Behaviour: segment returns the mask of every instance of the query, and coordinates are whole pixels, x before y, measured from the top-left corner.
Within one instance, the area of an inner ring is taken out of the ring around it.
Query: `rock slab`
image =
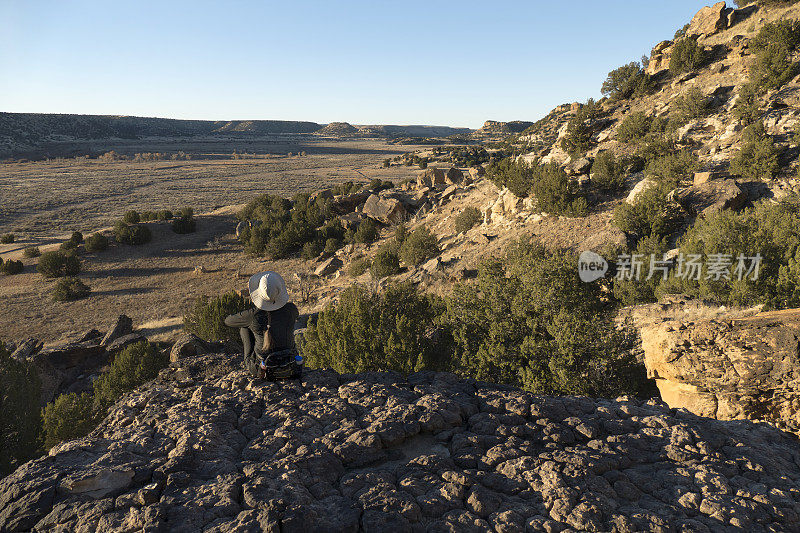
[[[543,397],[515,389],[460,379],[452,374],[421,372],[405,378],[391,373],[337,374],[331,371],[307,371],[301,381],[255,384],[229,355],[208,354],[175,362],[154,381],[122,397],[91,436],[54,447],[49,456],[26,463],[0,482],[0,530],[117,531],[445,531],[792,531],[800,521],[800,450],[795,439],[768,425],[742,421],[725,422],[701,418],[654,401]]]

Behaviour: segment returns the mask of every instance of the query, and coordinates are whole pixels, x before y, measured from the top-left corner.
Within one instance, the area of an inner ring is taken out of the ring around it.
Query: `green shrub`
[[[37,370],[30,364],[12,359],[3,342],[0,342],[0,396],[2,403],[0,414],[0,476],[6,476],[23,463],[36,456],[40,448],[39,438],[41,425],[40,394],[40,381]]]
[[[640,63],[635,61],[617,68],[609,73],[601,88],[602,94],[612,99],[622,99],[641,96],[646,94],[652,90],[652,83],[649,76],[645,73]]]
[[[535,168],[539,167],[530,165],[522,161],[517,162],[512,158],[504,158],[491,165],[487,172],[487,177],[501,188],[506,187],[514,194],[521,198],[528,197],[535,181]]]
[[[683,38],[678,41],[674,45],[670,56],[669,69],[672,74],[678,74],[697,70],[703,66],[707,59],[704,49],[694,39],[688,38]]]
[[[147,243],[152,239],[152,235],[148,227],[140,224],[127,224],[121,221],[118,221],[114,228],[115,238],[119,243],[131,245],[139,245]]]
[[[454,366],[457,371],[480,380],[512,384],[538,393],[555,394],[574,394],[611,397],[620,394],[650,393],[643,366],[637,363],[630,350],[635,344],[635,336],[617,331],[612,322],[612,309],[607,306],[601,283],[584,283],[579,280],[575,255],[565,252],[548,252],[542,245],[522,241],[510,250],[505,258],[494,258],[482,264],[476,280],[457,285],[447,303],[447,311],[443,321],[451,332],[454,346]]]
[[[171,220],[173,217],[173,213],[169,210],[162,210],[157,213],[157,219],[162,221]]]
[[[332,254],[336,252],[341,246],[341,239],[334,237],[332,237],[325,240],[325,244],[323,250],[324,253],[328,254]]]
[[[771,138],[766,132],[763,123],[759,121],[746,127],[743,131],[742,136],[741,148],[731,161],[730,169],[733,174],[752,179],[770,179],[779,170],[778,151]]]
[[[690,150],[682,150],[678,151],[673,151],[666,155],[655,157],[646,163],[645,174],[672,188],[676,187],[682,180],[693,180],[693,175],[700,167],[699,158]]]
[[[47,404],[43,411],[43,428],[45,449],[49,449],[64,441],[80,438],[89,434],[96,424],[93,409],[93,396],[89,393],[72,393],[59,395],[53,402]]]
[[[235,292],[231,292],[214,298],[204,297],[199,298],[190,312],[183,317],[184,330],[201,338],[212,341],[225,340],[239,341],[240,337],[238,330],[225,325],[224,320],[228,315],[235,314],[250,308],[250,301]]]
[[[138,212],[134,210],[132,210],[124,213],[123,217],[123,221],[128,224],[136,224],[140,222],[140,216]]]
[[[396,252],[389,246],[383,246],[378,251],[374,257],[370,269],[371,273],[374,278],[379,279],[399,273],[400,269],[399,258]]]
[[[705,116],[709,113],[710,105],[710,99],[703,94],[699,87],[694,86],[685,92],[685,93],[675,98],[670,105],[670,127],[675,128],[682,126],[693,120],[696,120]]]
[[[600,189],[606,191],[618,191],[623,189],[625,185],[624,161],[615,157],[613,153],[607,150],[603,150],[598,153],[591,167],[591,182]]]
[[[16,235],[8,233],[10,234],[5,234],[1,236],[0,237],[0,244],[10,244],[14,242],[15,240],[15,236]]]
[[[142,341],[127,347],[115,356],[109,370],[98,378],[94,383],[94,405],[98,411],[103,410],[111,405],[125,393],[156,377],[159,371],[169,363],[169,356],[167,352],[162,352],[154,345],[146,341]]]
[[[471,206],[469,206],[456,216],[455,221],[455,231],[458,233],[462,233],[466,232],[476,225],[482,222],[483,216],[478,208]]]
[[[193,217],[194,213],[194,211],[192,207],[183,207],[177,212],[177,216],[180,217]]]
[[[317,258],[324,250],[324,243],[318,239],[313,241],[309,241],[304,244],[301,252],[301,256],[303,259],[310,260]]]
[[[145,211],[141,213],[140,214],[140,219],[145,222],[148,221],[154,221],[158,219],[158,215],[156,212],[152,211]]]
[[[14,275],[23,272],[24,268],[22,261],[16,260],[8,260],[3,263],[2,268],[2,272],[7,275]]]
[[[183,215],[178,218],[174,218],[171,223],[172,231],[177,234],[183,234],[194,233],[196,230],[196,223],[194,217],[190,215],[189,216]]]
[[[385,159],[384,161],[383,159],[382,165],[384,168],[388,168],[391,166],[391,162],[390,159]]]
[[[30,247],[26,247],[23,251],[23,253],[24,257],[29,258],[33,258],[41,256],[41,252],[39,248],[34,246]]]
[[[763,26],[759,32],[750,42],[750,48],[754,53],[755,57],[750,67],[750,79],[759,92],[777,88],[782,86],[796,75],[800,69],[800,64],[793,61],[793,54],[800,44],[800,21],[784,19]]]
[[[650,128],[651,120],[644,112],[632,112],[624,117],[617,128],[617,140],[627,143],[638,143],[648,132]]]
[[[82,233],[79,231],[74,231],[71,236],[69,240],[74,242],[78,244],[80,244],[84,242],[84,238]]]
[[[663,273],[654,268],[653,275],[650,279],[646,279],[650,273],[650,263],[651,257],[657,261],[663,261],[664,255],[668,249],[667,241],[654,233],[639,240],[632,254],[639,257],[642,262],[642,268],[639,279],[622,280],[614,279],[613,294],[616,299],[626,306],[644,303],[655,302],[657,298],[657,289],[663,278]]]
[[[440,252],[437,239],[425,226],[421,226],[408,235],[400,247],[399,256],[403,262],[410,266],[417,266],[438,255]]]
[[[749,306],[764,304],[767,309],[793,308],[800,306],[800,205],[797,201],[776,203],[766,201],[738,213],[731,210],[723,210],[697,221],[680,240],[680,251],[686,258],[691,254],[700,254],[706,261],[706,266],[701,273],[699,281],[673,275],[661,288],[661,292],[682,292],[694,297],[706,298],[729,306]],[[709,257],[713,254],[725,254],[729,262],[729,279],[708,275]],[[740,254],[746,258],[754,257],[758,254],[762,256],[757,279],[752,280],[752,274],[745,276],[746,271],[753,263],[749,260],[745,261],[741,281],[737,272]]]
[[[418,167],[421,169],[426,169],[428,165],[428,161],[424,159],[421,159],[418,163]]]
[[[71,240],[66,240],[68,241],[63,242],[59,245],[59,249],[65,251],[65,252],[70,251],[76,251],[78,247],[77,243]]]
[[[662,183],[649,187],[640,193],[635,204],[624,202],[615,209],[612,220],[613,224],[623,231],[636,237],[646,237],[651,235],[662,236],[670,234],[676,227],[676,221],[667,201],[667,195],[673,188],[672,184]]]
[[[539,208],[543,211],[551,214],[571,216],[585,216],[588,212],[588,206],[585,198],[579,194],[575,182],[570,180],[563,169],[554,163],[540,167],[541,171],[538,178],[535,182],[532,190],[537,199]]]
[[[356,260],[351,263],[348,269],[348,274],[352,277],[358,277],[364,274],[371,266],[371,260],[368,258],[361,258]]]
[[[732,110],[733,116],[741,121],[746,125],[752,124],[760,120],[761,110],[759,103],[759,90],[755,83],[750,82],[742,86],[739,92],[739,96]]]
[[[584,105],[583,105],[567,123],[566,133],[561,140],[561,147],[573,157],[579,157],[587,151],[591,146],[593,133],[593,122],[599,115],[599,106],[591,99]]]
[[[37,266],[37,271],[45,277],[51,278],[77,275],[80,271],[80,261],[76,256],[66,254],[60,251],[44,252],[40,257]]]
[[[309,366],[317,368],[332,368],[340,373],[393,370],[404,374],[425,369],[436,370],[443,369],[446,363],[439,359],[440,355],[434,343],[426,334],[437,313],[437,302],[431,297],[422,296],[412,285],[396,285],[387,289],[384,294],[373,294],[355,284],[341,294],[337,304],[322,311],[317,320],[309,326],[304,336],[303,354]]]
[[[109,245],[109,241],[107,237],[99,233],[95,233],[86,239],[85,243],[85,247],[86,251],[91,252],[98,252],[105,251]]]
[[[71,301],[87,297],[91,292],[90,288],[77,278],[73,277],[64,277],[57,282],[53,290],[52,297],[54,301],[61,302]]]
[[[375,222],[369,218],[364,218],[359,224],[354,236],[355,242],[360,243],[370,243],[375,241],[379,235],[379,231]]]

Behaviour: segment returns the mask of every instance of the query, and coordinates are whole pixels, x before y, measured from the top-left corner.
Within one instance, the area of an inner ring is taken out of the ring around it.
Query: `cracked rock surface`
[[[91,436],[54,447],[48,456],[27,463],[0,482],[0,531],[373,531],[377,532],[434,531],[800,531],[800,446],[795,438],[763,423],[709,420],[651,401],[544,397],[509,388],[463,380],[451,374],[422,372],[405,378],[385,372],[342,376],[330,371],[306,371],[302,382],[254,384],[229,356],[211,354],[182,360],[165,369],[157,379],[123,397]]]

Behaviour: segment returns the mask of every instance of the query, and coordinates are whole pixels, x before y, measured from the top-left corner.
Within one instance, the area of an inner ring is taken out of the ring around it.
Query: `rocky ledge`
[[[654,401],[545,397],[438,373],[417,373],[405,379],[392,374],[339,375],[331,371],[308,371],[301,382],[254,384],[228,355],[204,355],[178,361],[162,372],[159,378],[122,398],[91,436],[57,446],[47,456],[27,463],[0,482],[0,531],[43,530],[74,531],[435,531],[788,531],[800,528],[800,448],[795,438],[763,423],[708,420]]]

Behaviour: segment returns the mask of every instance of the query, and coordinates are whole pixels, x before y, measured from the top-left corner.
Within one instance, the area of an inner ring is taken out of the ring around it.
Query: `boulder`
[[[364,204],[362,211],[364,215],[382,223],[392,225],[400,224],[406,220],[406,210],[401,202],[395,198],[386,197],[382,197],[373,193]]]
[[[20,343],[11,354],[11,357],[18,360],[24,360],[37,353],[42,349],[43,343],[37,339],[29,338]]]
[[[36,355],[44,357],[53,365],[61,369],[66,369],[74,367],[87,368],[97,366],[101,361],[105,359],[107,348],[90,341],[82,343],[71,343],[57,346],[46,349]]]
[[[314,274],[318,276],[325,276],[330,275],[338,271],[343,265],[343,261],[335,256],[333,256],[323,261],[315,270]]]
[[[183,333],[176,341],[173,345],[170,351],[170,362],[176,362],[185,358],[204,354],[209,352],[209,347],[207,343],[195,335],[190,333]]]
[[[469,175],[472,180],[475,181],[485,176],[485,170],[482,165],[478,165],[469,169]]]
[[[442,199],[446,199],[453,195],[454,194],[460,189],[459,186],[455,185],[451,185],[445,189],[440,196]]]
[[[446,179],[444,171],[438,168],[433,167],[429,167],[423,172],[419,174],[417,181],[417,186],[420,188],[424,187],[437,188],[442,187],[446,185]]]
[[[626,203],[633,205],[637,203],[640,196],[643,192],[650,188],[657,186],[658,182],[654,179],[649,177],[641,180],[635,185],[626,198]]]
[[[686,37],[698,37],[711,35],[726,28],[728,23],[728,14],[725,1],[720,1],[711,6],[707,6],[700,9],[695,15],[689,24],[686,33]]]
[[[353,212],[340,216],[339,219],[345,229],[356,228],[364,218],[363,214],[356,212]]]
[[[800,310],[793,309],[760,313],[757,309],[732,309],[685,298],[668,297],[657,304],[641,306],[635,309],[633,317],[641,332],[644,361],[649,377],[655,380],[663,400],[672,408],[684,408],[698,415],[726,420],[737,419],[765,420],[800,436],[800,407],[796,399],[800,394],[800,382],[796,377],[800,371]]]
[[[331,204],[332,210],[336,213],[342,215],[356,211],[356,209],[364,203],[371,193],[368,191],[361,191],[335,197]]]
[[[673,197],[689,214],[700,216],[706,216],[723,209],[740,209],[747,200],[747,195],[733,179],[720,179],[705,182],[683,189],[675,190]]]
[[[79,479],[69,479],[62,481],[61,488],[66,492],[72,494],[80,494],[95,499],[99,499],[114,493],[117,493],[131,484],[134,477],[134,471],[129,469],[127,470],[112,470],[107,468],[103,468],[96,474]]]
[[[588,172],[591,167],[591,161],[587,158],[584,157],[574,160],[571,159],[565,164],[564,169],[566,173],[570,176],[576,176],[584,174]]]
[[[116,339],[105,347],[109,353],[120,351],[133,344],[147,340],[143,334],[136,332],[134,332]]]
[[[104,346],[106,346],[118,338],[130,334],[132,331],[132,319],[125,315],[120,315],[117,319],[114,325],[108,332],[100,343]]]
[[[464,178],[464,174],[459,168],[451,167],[447,172],[445,176],[445,180],[447,184],[454,184],[458,185],[462,183]]]

